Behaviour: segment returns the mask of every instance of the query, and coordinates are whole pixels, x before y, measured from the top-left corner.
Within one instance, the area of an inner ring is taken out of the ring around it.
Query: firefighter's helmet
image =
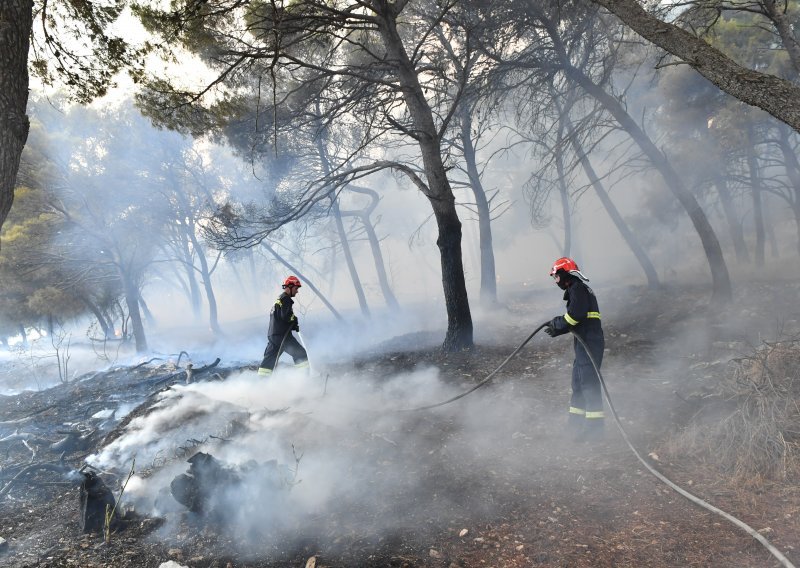
[[[585,282],[590,281],[587,277],[581,273],[577,264],[573,259],[566,257],[561,257],[555,261],[550,271],[550,276],[553,277],[560,271],[565,272],[574,276]]]
[[[299,279],[293,275],[289,275],[284,281],[281,288],[285,288],[290,286],[295,287],[301,287],[302,285]]]

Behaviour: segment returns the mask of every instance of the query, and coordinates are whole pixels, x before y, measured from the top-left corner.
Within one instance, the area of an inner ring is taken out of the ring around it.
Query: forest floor
[[[192,568],[341,567],[755,567],[780,565],[752,536],[672,491],[643,467],[609,418],[604,440],[592,444],[573,441],[564,430],[572,357],[572,338],[535,337],[485,388],[437,410],[407,413],[387,424],[382,411],[364,412],[355,428],[327,421],[324,413],[298,412],[292,416],[295,439],[308,453],[298,460],[299,493],[325,477],[314,472],[315,448],[349,456],[346,462],[331,462],[329,475],[338,479],[330,498],[302,506],[293,503],[294,488],[275,507],[275,521],[244,528],[225,519],[202,517],[177,507],[157,516],[141,508],[127,514],[106,543],[101,534],[81,534],[77,483],[49,469],[20,473],[31,463],[60,464],[70,471],[123,435],[133,416],[147,416],[158,393],[183,375],[155,365],[110,369],[55,388],[0,398],[0,539],[0,567],[157,567],[169,561]],[[659,291],[633,289],[599,291],[607,348],[602,370],[622,424],[642,457],[679,485],[752,526],[795,563],[800,565],[800,488],[796,455],[800,434],[800,413],[790,411],[782,435],[782,453],[760,470],[724,460],[732,453],[714,447],[715,424],[743,414],[736,400],[721,393],[719,385],[730,380],[737,367],[779,340],[796,354],[800,318],[799,287],[794,281],[737,285],[736,298],[719,311],[708,308],[708,288],[674,287]],[[463,391],[493,371],[558,304],[540,295],[519,293],[480,326],[474,351],[446,354],[431,346],[426,334],[402,335],[353,359],[326,362],[324,393],[332,397],[348,376],[370,377],[374,382],[432,367],[450,394]],[[124,399],[132,410],[82,438],[59,440],[55,433],[74,430],[97,411]],[[800,396],[800,368],[789,366],[786,396]],[[223,364],[199,378],[225,381],[240,370]],[[441,400],[417,397],[417,405]]]

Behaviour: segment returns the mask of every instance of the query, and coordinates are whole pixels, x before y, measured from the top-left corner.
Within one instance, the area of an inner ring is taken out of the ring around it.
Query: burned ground
[[[154,362],[136,369],[114,368],[53,389],[0,398],[0,519],[0,534],[9,544],[0,553],[1,566],[155,567],[170,559],[191,568],[304,566],[313,556],[316,566],[495,566],[599,567],[772,566],[778,563],[748,535],[675,493],[645,471],[610,423],[603,443],[573,443],[562,430],[569,391],[570,340],[537,337],[498,374],[495,381],[462,400],[432,411],[412,412],[382,428],[385,410],[368,409],[353,428],[337,428],[313,414],[284,409],[298,445],[355,457],[336,463],[338,479],[350,476],[354,482],[338,488],[335,500],[293,513],[292,492],[275,509],[274,522],[245,527],[194,515],[179,506],[156,518],[138,510],[126,514],[106,543],[99,534],[81,535],[77,483],[65,473],[80,468],[87,457],[118,438],[133,418],[146,416],[162,390],[185,379],[180,370]],[[706,307],[706,290],[685,288],[654,292],[633,289],[607,291],[601,298],[608,349],[602,369],[623,424],[641,454],[675,482],[761,531],[793,562],[800,562],[800,495],[792,450],[796,450],[797,416],[789,416],[784,469],[744,476],[719,458],[713,448],[685,441],[710,436],[711,424],[737,410],[736,401],[719,390],[740,361],[762,348],[762,338],[783,337],[791,350],[800,317],[796,284],[740,286],[736,301],[722,310]],[[370,377],[377,383],[399,374],[432,367],[454,392],[467,389],[495,369],[540,322],[535,314],[548,313],[541,298],[519,295],[497,318],[478,327],[477,346],[472,352],[445,354],[430,345],[435,338],[425,334],[403,335],[353,360],[329,362],[319,380],[319,395],[334,396],[349,376]],[[163,459],[182,463],[207,442],[208,432],[198,432],[178,453]],[[198,381],[225,381],[242,369],[227,368],[223,365],[193,378]],[[313,449],[299,461],[299,483],[315,458]],[[130,409],[122,415],[93,417],[105,407]],[[153,461],[136,466],[145,475],[164,463]],[[32,463],[46,463],[54,468],[22,473]],[[118,480],[105,476],[116,495]],[[245,424],[231,424],[230,437]]]

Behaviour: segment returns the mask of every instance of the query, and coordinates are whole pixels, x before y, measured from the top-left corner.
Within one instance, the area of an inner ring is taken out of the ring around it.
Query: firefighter
[[[302,285],[300,281],[296,276],[290,275],[284,281],[282,285],[283,292],[275,302],[271,310],[268,334],[268,344],[265,350],[263,359],[257,373],[262,376],[267,376],[271,375],[281,353],[285,352],[292,356],[296,368],[308,367],[308,357],[305,349],[291,333],[293,331],[299,332],[299,323],[293,311],[294,298]]]
[[[550,271],[550,275],[564,292],[563,298],[566,302],[566,313],[555,317],[545,326],[545,332],[553,338],[572,331],[584,340],[599,370],[602,361],[604,349],[604,337],[597,300],[593,291],[587,284],[590,280],[582,274],[574,260],[564,257],[555,261]],[[585,349],[578,339],[574,337],[574,347],[575,357],[572,370],[572,393],[569,410],[568,427],[575,439],[580,440],[602,439],[604,430],[604,414],[600,380]]]

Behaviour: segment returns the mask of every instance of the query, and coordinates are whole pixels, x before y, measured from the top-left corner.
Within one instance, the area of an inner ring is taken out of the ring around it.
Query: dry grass
[[[800,339],[773,343],[765,343],[748,356],[731,361],[730,370],[719,384],[712,402],[703,406],[684,430],[672,438],[667,446],[668,453],[676,455],[690,455],[716,465],[738,482],[758,486],[769,480],[785,479],[796,476],[800,471]]]

